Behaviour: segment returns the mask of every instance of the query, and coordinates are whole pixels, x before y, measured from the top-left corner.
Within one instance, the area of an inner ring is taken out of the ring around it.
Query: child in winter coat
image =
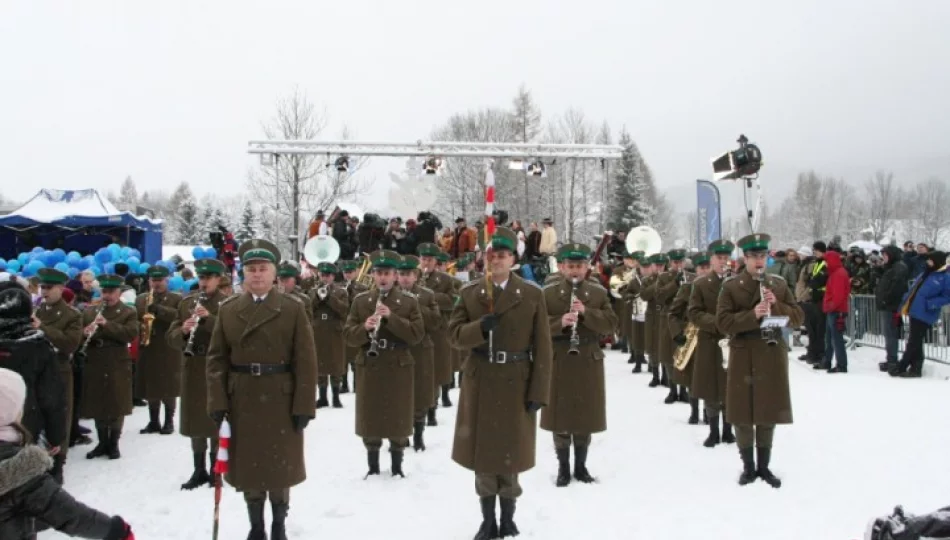
[[[19,424],[26,397],[26,385],[22,377],[13,371],[0,367],[0,540],[34,540],[38,529],[45,524],[67,535],[93,539],[118,540],[134,540],[130,526],[117,516],[112,518],[80,503],[60,487],[48,473],[53,461],[44,449],[30,443],[30,435]]]

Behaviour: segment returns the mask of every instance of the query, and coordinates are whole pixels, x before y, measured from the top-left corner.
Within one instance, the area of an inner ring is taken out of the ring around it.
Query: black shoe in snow
[[[519,536],[520,532],[513,520],[513,516],[515,511],[515,499],[500,498],[501,514],[498,533],[500,538]]]
[[[556,487],[564,487],[570,484],[571,480],[570,459],[570,447],[556,449],[556,453],[558,461],[558,472],[556,480]]]
[[[364,479],[368,478],[371,475],[380,475],[379,456],[379,450],[368,450],[367,453],[368,465],[369,469],[367,473],[364,477]]]
[[[211,480],[205,467],[204,456],[204,452],[197,452],[193,454],[194,471],[192,475],[185,483],[181,485],[181,490],[192,490],[198,487],[208,484]]]
[[[722,443],[731,444],[736,442],[736,439],[733,433],[732,424],[727,422],[723,421],[723,428],[721,440]]]
[[[404,478],[406,477],[402,469],[403,455],[403,450],[395,451],[390,450],[391,458],[391,475],[394,477],[398,476]]]
[[[498,538],[498,527],[495,515],[495,496],[481,497],[480,501],[482,516],[482,522],[473,540],[493,540]]]
[[[586,467],[586,461],[589,447],[585,446],[575,446],[575,460],[573,477],[577,480],[583,483],[592,483],[596,480],[590,474]]]
[[[772,473],[769,468],[771,448],[757,448],[757,458],[758,464],[756,474],[773,488],[780,488],[782,484],[781,480]]]
[[[740,486],[749,484],[755,481],[758,477],[758,476],[753,455],[753,448],[748,448],[740,449],[740,454],[743,464],[743,470],[739,478],[738,482]]]

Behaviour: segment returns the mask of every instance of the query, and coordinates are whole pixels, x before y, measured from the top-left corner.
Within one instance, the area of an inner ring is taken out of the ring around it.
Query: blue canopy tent
[[[142,253],[141,262],[154,263],[162,258],[162,222],[120,211],[95,189],[73,190],[42,189],[30,200],[9,214],[0,217],[0,258],[8,259],[39,246],[49,250],[60,248],[66,251],[76,251],[83,255],[95,253],[98,249],[114,243],[136,249]]]

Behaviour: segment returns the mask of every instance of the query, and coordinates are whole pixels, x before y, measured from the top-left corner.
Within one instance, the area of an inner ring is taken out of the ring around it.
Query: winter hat
[[[63,301],[67,303],[67,304],[72,303],[75,298],[75,293],[71,289],[67,289],[63,288],[62,297]]]
[[[947,253],[940,251],[933,251],[927,255],[929,259],[933,261],[934,265],[934,270],[939,270],[944,267],[947,263]]]
[[[21,285],[15,282],[5,282],[0,284],[0,319],[30,319],[32,314],[32,299],[30,293],[25,290]]]
[[[25,383],[19,373],[5,368],[0,368],[0,427],[8,426],[17,421],[23,409],[27,391]]]
[[[71,290],[75,294],[77,294],[83,290],[83,286],[80,280],[70,279],[66,284],[65,288]]]

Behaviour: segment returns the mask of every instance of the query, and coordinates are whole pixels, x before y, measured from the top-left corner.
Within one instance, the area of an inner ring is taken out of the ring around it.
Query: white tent
[[[19,217],[42,223],[48,223],[76,216],[81,216],[88,219],[101,218],[114,218],[119,222],[123,216],[129,216],[152,223],[158,223],[162,221],[136,216],[130,213],[121,211],[95,189],[67,190],[42,189],[32,198],[15,210],[7,214],[6,218]]]

